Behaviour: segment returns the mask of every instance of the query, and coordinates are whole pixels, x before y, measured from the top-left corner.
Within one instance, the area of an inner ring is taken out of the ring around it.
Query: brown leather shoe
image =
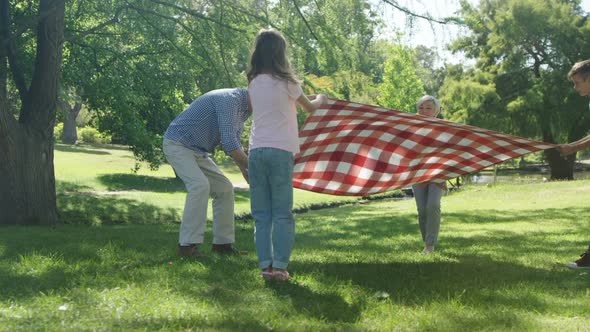
[[[206,257],[206,255],[198,250],[198,245],[194,244],[192,245],[186,246],[182,246],[178,245],[177,254],[178,256],[189,257],[193,257],[197,258]]]
[[[212,252],[218,253],[220,254],[239,255],[243,255],[247,254],[247,251],[243,251],[236,248],[230,243],[226,244],[212,244]]]

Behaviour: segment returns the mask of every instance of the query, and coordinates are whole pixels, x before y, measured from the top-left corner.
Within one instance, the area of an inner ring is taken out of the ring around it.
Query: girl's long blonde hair
[[[250,82],[258,75],[264,73],[270,74],[277,78],[300,84],[299,80],[293,72],[287,53],[287,42],[281,33],[274,29],[261,29],[258,33],[255,40],[253,50],[250,61],[250,68],[247,74],[248,83]]]

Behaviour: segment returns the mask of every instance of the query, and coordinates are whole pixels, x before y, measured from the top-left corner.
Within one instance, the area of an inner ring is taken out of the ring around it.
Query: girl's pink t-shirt
[[[299,84],[276,78],[268,74],[258,74],[250,83],[248,89],[249,96],[253,110],[253,119],[249,145],[249,149],[268,147],[280,149],[295,153],[299,152],[299,142],[296,107],[296,101],[303,93],[302,89]]]

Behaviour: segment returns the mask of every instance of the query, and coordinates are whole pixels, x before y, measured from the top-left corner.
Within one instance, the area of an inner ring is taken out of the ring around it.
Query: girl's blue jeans
[[[248,167],[250,190],[251,211],[255,222],[255,245],[260,269],[264,269],[270,266],[281,269],[287,268],[292,250],[295,233],[294,217],[292,213],[293,199],[293,154],[289,151],[273,148],[257,148],[249,151]]]

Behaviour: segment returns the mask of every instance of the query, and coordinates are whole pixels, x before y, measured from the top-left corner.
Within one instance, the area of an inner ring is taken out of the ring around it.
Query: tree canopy
[[[0,223],[28,222],[53,223],[57,221],[53,167],[53,134],[58,104],[75,113],[81,104],[92,116],[91,124],[112,137],[114,142],[129,145],[137,158],[155,168],[162,162],[161,143],[163,133],[171,120],[199,95],[212,89],[246,85],[245,73],[253,38],[260,28],[273,27],[283,32],[289,42],[292,62],[309,93],[326,92],[335,97],[412,111],[418,98],[426,92],[440,97],[450,119],[552,142],[574,141],[587,133],[590,123],[586,101],[575,94],[565,76],[573,62],[590,57],[590,24],[578,0],[481,0],[477,7],[464,0],[458,17],[443,18],[410,10],[397,1],[341,0],[102,0],[0,0],[0,196],[1,207],[9,217],[0,218]],[[385,23],[380,11],[386,5],[412,18],[429,20],[433,24],[463,24],[471,33],[454,41],[451,48],[477,61],[473,68],[447,64],[435,68],[434,54],[424,47],[411,48],[395,40],[384,40],[378,33]],[[566,169],[558,177],[571,177],[571,160],[562,160],[554,151],[547,154],[552,170]]]
[[[457,115],[454,119],[470,119],[471,124],[487,127],[519,135],[538,138],[550,143],[564,143],[576,140],[584,136],[590,127],[590,118],[587,111],[587,102],[576,94],[567,81],[567,73],[574,63],[589,57],[590,23],[580,7],[580,1],[542,0],[482,0],[477,7],[463,0],[461,15],[470,31],[469,35],[454,41],[452,50],[465,52],[467,56],[476,60],[475,70],[470,71],[459,77],[449,77],[442,89],[445,101],[453,106]],[[548,150],[546,156],[552,171],[552,178],[573,178],[572,158],[565,160],[554,150]]]

